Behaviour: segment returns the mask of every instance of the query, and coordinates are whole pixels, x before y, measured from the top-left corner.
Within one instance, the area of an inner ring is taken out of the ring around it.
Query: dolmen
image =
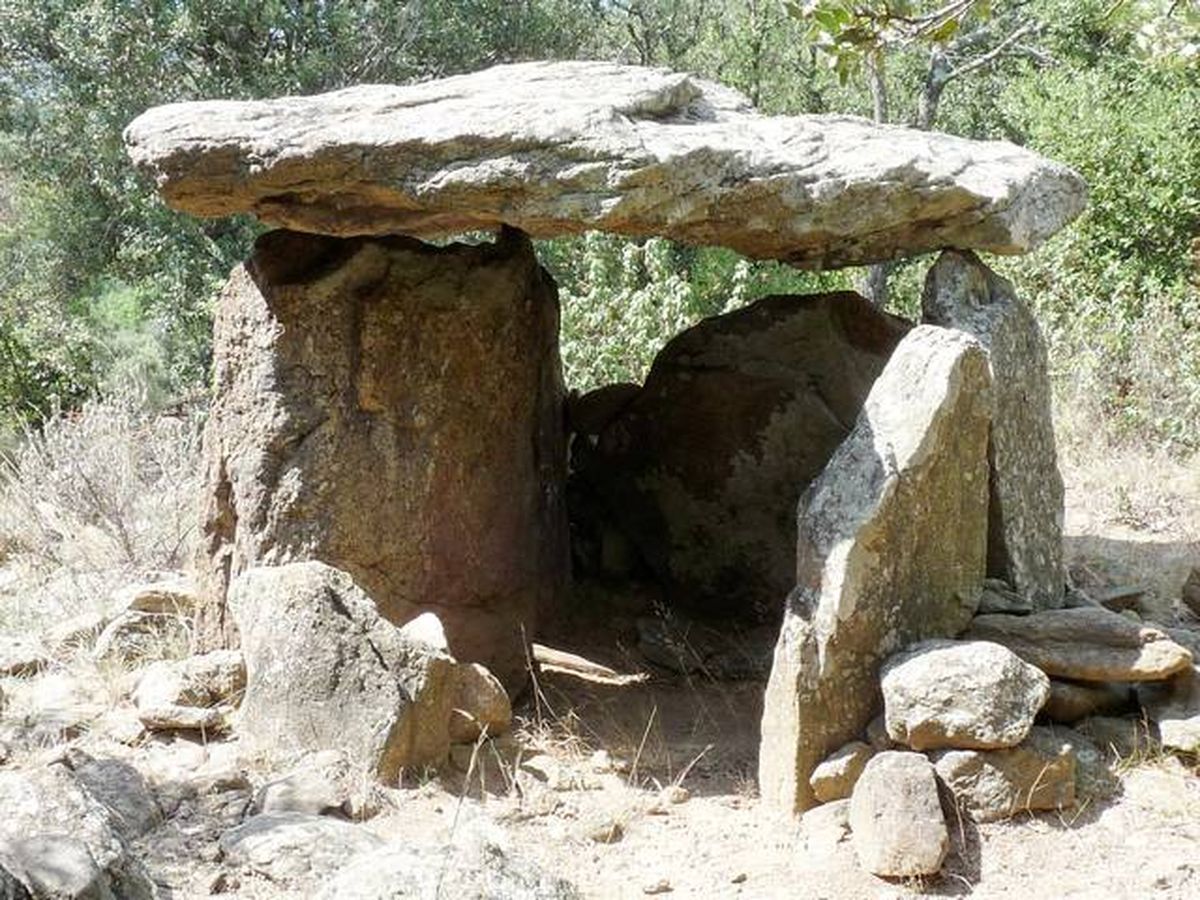
[[[1035,614],[1064,606],[1063,488],[1056,461],[1045,344],[1027,304],[976,255],[1027,253],[1074,219],[1086,205],[1086,186],[1074,171],[1006,142],[982,142],[840,116],[763,116],[735,91],[684,73],[597,62],[515,64],[409,86],[364,85],[317,96],[172,104],[146,111],[124,133],[129,155],[173,209],[204,217],[250,214],[271,227],[226,285],[216,314],[214,394],[205,439],[202,637],[212,647],[236,643],[238,623],[226,598],[231,581],[252,568],[315,560],[349,573],[395,625],[436,612],[456,660],[484,664],[510,686],[521,680],[540,619],[560,608],[569,575],[567,452],[557,290],[530,240],[601,230],[633,238],[660,237],[819,270],[939,253],[926,278],[919,323],[888,316],[853,294],[768,298],[685,331],[663,350],[644,385],[623,386],[590,425],[593,483],[625,536],[679,603],[780,624],[763,714],[760,779],[764,800],[792,814],[813,807],[816,767],[862,734],[881,709],[880,667],[907,647],[958,636],[970,627],[989,583],[1002,584],[1015,612]],[[445,242],[445,238],[492,231],[492,241]],[[1040,681],[1022,695],[1044,699]]]

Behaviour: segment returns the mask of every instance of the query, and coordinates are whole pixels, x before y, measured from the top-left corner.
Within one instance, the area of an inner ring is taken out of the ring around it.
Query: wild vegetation
[[[737,87],[767,112],[843,112],[1024,144],[1078,168],[1092,187],[1092,206],[1081,221],[1038,253],[1001,264],[1037,307],[1051,342],[1064,430],[1119,443],[1133,440],[1181,455],[1200,449],[1200,287],[1197,282],[1200,224],[1200,26],[1196,4],[1149,0],[961,0],[955,2],[720,0],[427,0],[329,3],[52,0],[36,4],[0,0],[0,423],[11,437],[55,410],[77,410],[91,397],[135,380],[153,409],[205,393],[213,299],[258,230],[248,219],[202,222],[167,210],[129,168],[119,139],[125,123],[152,104],[206,97],[254,97],[326,90],[364,81],[411,82],[519,59],[578,57],[611,59],[694,71]],[[573,388],[640,377],[657,348],[687,323],[770,292],[849,286],[862,280],[854,272],[820,275],[749,262],[725,251],[682,247],[659,240],[633,243],[591,235],[542,248],[564,296],[563,354]],[[890,271],[890,306],[912,313],[924,265],[909,263]]]

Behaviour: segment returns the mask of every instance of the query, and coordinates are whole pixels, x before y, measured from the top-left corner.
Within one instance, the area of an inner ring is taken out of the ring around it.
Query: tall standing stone
[[[800,501],[796,588],[789,597],[765,698],[759,766],[761,794],[769,802],[788,811],[803,811],[815,803],[809,775],[830,752],[860,735],[881,704],[877,674],[884,659],[915,640],[956,635],[966,627],[974,612],[984,571],[987,527],[987,441],[990,405],[990,382],[985,353],[977,342],[959,332],[921,325],[901,342],[869,395],[854,429]]]
[[[964,331],[977,339],[987,349],[992,376],[995,410],[989,449],[991,472],[988,552],[988,575],[1006,579],[1039,610],[1061,607],[1065,580],[1063,549],[1064,486],[1057,465],[1046,348],[1037,322],[1027,305],[1016,296],[1010,283],[987,268],[972,252],[944,251],[927,275],[923,298],[924,321]]]
[[[348,572],[375,600],[382,616],[399,625],[423,611],[435,611],[445,626],[452,653],[461,661],[482,662],[504,680],[516,678],[525,663],[521,632],[533,636],[538,608],[554,599],[566,575],[567,558],[563,501],[564,461],[556,288],[523,235],[506,230],[495,244],[432,246],[408,238],[335,238],[279,231],[260,237],[251,260],[234,272],[220,302],[215,331],[215,394],[205,436],[207,477],[202,568],[209,600],[200,617],[205,644],[232,641],[234,628],[226,612],[225,593],[231,578],[254,566],[315,559]]]

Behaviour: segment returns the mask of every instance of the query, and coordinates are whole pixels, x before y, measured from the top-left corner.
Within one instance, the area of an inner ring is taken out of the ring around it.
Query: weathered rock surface
[[[497,679],[483,665],[467,663],[456,666],[453,675],[453,703],[449,724],[449,735],[452,742],[474,742],[484,734],[488,737],[497,737],[509,730],[512,720],[512,707],[507,693]]]
[[[934,767],[923,755],[910,752],[886,751],[873,757],[858,780],[851,798],[849,818],[853,845],[860,863],[868,872],[885,877],[906,877],[933,874],[939,870],[950,848],[950,838],[940,802]]]
[[[320,563],[312,562],[249,570],[230,586],[229,601],[241,635],[248,681],[238,720],[242,743],[272,754],[341,749],[356,763],[386,783],[394,783],[404,767],[436,764],[448,753],[455,664],[451,658],[430,645],[409,640],[377,613],[374,603],[347,574]]]
[[[1200,667],[1193,666],[1161,684],[1143,684],[1138,687],[1138,698],[1148,719],[1157,726],[1161,744],[1164,748],[1200,755]]]
[[[971,621],[984,572],[987,529],[987,438],[990,403],[986,355],[978,343],[960,333],[923,325],[904,338],[872,389],[851,435],[840,447],[800,501],[796,588],[789,598],[764,703],[759,770],[762,797],[788,811],[802,811],[814,803],[808,779],[818,763],[838,747],[859,736],[879,707],[878,672],[882,661],[905,646],[925,638],[954,636]]]
[[[977,339],[987,350],[992,377],[994,410],[989,449],[991,473],[989,507],[988,574],[1006,580],[1037,609],[1061,608],[1066,577],[1063,555],[1064,486],[1058,469],[1053,425],[1047,351],[1038,324],[1031,310],[1015,293],[1010,283],[987,268],[972,252],[944,251],[927,274],[923,297],[923,321],[964,331]]]
[[[1050,679],[1050,695],[1042,711],[1045,716],[1055,722],[1070,724],[1092,715],[1119,713],[1129,706],[1132,692],[1127,684],[1115,683],[1081,683]]]
[[[981,615],[998,613],[1018,615],[1028,614],[1034,610],[1032,599],[1015,591],[1004,581],[1000,579],[989,578],[984,580],[977,614]]]
[[[384,844],[381,838],[350,822],[329,817],[296,813],[268,813],[254,816],[222,835],[219,844],[223,857],[228,864],[253,871],[280,882],[313,876],[328,876],[340,868],[348,858],[373,850]]]
[[[851,117],[765,117],[736,92],[685,74],[597,62],[550,62],[502,66],[468,75],[403,87],[363,86],[318,96],[255,102],[211,101],[158,107],[137,118],[124,134],[134,164],[154,178],[170,206],[205,217],[251,212],[267,223],[310,232],[346,235],[399,233],[430,237],[509,224],[541,238],[596,229],[634,236],[660,235],[691,244],[724,245],[755,258],[775,258],[811,267],[857,264],[952,246],[1008,253],[1028,251],[1076,216],[1085,204],[1085,186],[1075,173],[1010,144],[975,142],[935,133],[879,126]]]
[[[456,659],[484,664],[505,683],[519,680],[525,664],[523,635],[535,636],[538,605],[552,604],[566,577],[568,559],[563,501],[564,461],[556,290],[524,237],[507,231],[496,244],[433,247],[409,239],[345,240],[275,231],[260,238],[250,261],[234,272],[220,302],[214,340],[216,392],[205,435],[207,505],[204,517],[206,588],[211,598],[201,632],[231,634],[221,606],[228,581],[251,566],[317,559],[347,571],[374,598],[383,617],[400,624],[429,609],[438,613]]]
[[[856,782],[874,752],[871,746],[860,741],[853,741],[836,751],[818,765],[810,778],[810,785],[817,802],[826,803],[850,797]]]
[[[854,293],[769,297],[725,315],[711,317],[673,338],[658,354],[641,391],[609,421],[577,479],[589,485],[665,587],[671,604],[701,613],[775,622],[795,579],[795,508],[800,495],[850,432],[869,391],[909,324],[879,311]]]
[[[919,643],[885,662],[880,676],[888,733],[893,739],[919,751],[942,748],[988,749],[1014,746],[1024,740],[1051,691],[1048,677],[1002,646],[984,641],[929,640]]]
[[[129,852],[112,813],[65,765],[57,764],[30,770],[0,770],[0,802],[5,814],[0,820],[0,855],[8,868],[39,897],[120,898],[124,900],[148,900],[159,895],[140,862]]]
[[[240,651],[219,650],[181,660],[159,661],[146,667],[139,679],[133,695],[140,721],[150,730],[169,730],[173,729],[215,731],[225,730],[228,719],[240,701],[246,684],[245,666]]]
[[[1083,607],[1039,612],[1028,616],[986,615],[976,617],[965,636],[971,639],[992,641],[1006,646],[1023,659],[1053,676],[1088,682],[1162,680],[1192,665],[1192,653],[1169,638],[1162,630],[1132,622],[1123,616],[1099,607]]]
[[[1153,727],[1143,718],[1100,716],[1093,716],[1084,720],[1077,726],[1080,732],[1092,741],[1104,754],[1118,759],[1132,757],[1136,758],[1161,752],[1161,745]]]
[[[971,750],[946,750],[932,756],[937,773],[952,791],[957,802],[978,822],[990,822],[1010,817],[1024,811],[1065,809],[1075,805],[1075,754],[1072,745],[1050,729],[1035,726],[1020,745],[1011,748],[985,751]]]
[[[137,768],[124,761],[108,758],[96,758],[72,748],[67,755],[68,764],[77,781],[91,797],[108,810],[114,828],[120,836],[129,841],[133,840],[150,831],[162,822],[162,813],[149,786]]]

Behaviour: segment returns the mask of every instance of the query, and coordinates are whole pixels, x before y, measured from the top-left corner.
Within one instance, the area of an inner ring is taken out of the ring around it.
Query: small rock
[[[416,644],[422,645],[435,652],[449,654],[449,643],[441,621],[436,614],[429,612],[421,614],[410,620],[398,629],[403,638]]]
[[[1075,755],[1072,746],[1048,728],[1034,727],[1024,741],[1016,747],[989,751],[965,750],[948,750],[932,755],[937,773],[950,788],[959,804],[978,822],[990,822],[1010,817],[1022,811],[1063,809],[1075,805]]]
[[[746,882],[748,877],[746,873],[742,872],[735,875],[731,878],[731,883],[736,884],[741,884]]]
[[[845,745],[830,756],[817,767],[810,778],[810,784],[817,800],[822,803],[848,798],[851,794],[854,786],[863,769],[875,751],[868,744],[856,741]]]
[[[485,666],[476,663],[458,664],[454,672],[454,697],[449,724],[450,740],[456,743],[473,743],[482,736],[495,737],[506,732],[512,724],[512,710],[510,700],[504,688]]]
[[[1132,694],[1127,684],[1105,682],[1089,684],[1050,679],[1050,696],[1042,710],[1043,714],[1051,721],[1070,724],[1092,715],[1121,712],[1129,705]]]
[[[687,802],[690,798],[690,792],[680,784],[671,784],[663,788],[659,794],[659,799],[670,805],[680,805]]]
[[[181,660],[154,662],[144,670],[133,693],[140,720],[146,728],[153,730],[200,730],[214,733],[227,727],[227,719],[240,700],[246,684],[245,668],[239,651],[221,650]]]
[[[996,642],[1009,648],[1024,660],[1052,676],[1080,681],[1145,681],[1162,680],[1192,665],[1192,654],[1160,629],[1133,622],[1116,613],[1097,607],[1043,611],[1027,616],[986,615],[975,618],[965,636],[969,639]]]
[[[1191,754],[1200,753],[1200,667],[1195,666],[1164,683],[1139,685],[1137,692],[1139,701],[1150,721],[1157,725],[1161,744],[1164,748]]]
[[[950,847],[950,838],[940,803],[935,772],[931,763],[922,754],[899,751],[886,751],[873,757],[866,766],[855,787],[850,803],[849,817],[855,851],[862,866],[871,873],[885,877],[906,877],[934,874],[939,870]]]
[[[49,663],[48,655],[40,643],[30,638],[6,637],[0,639],[0,677],[24,677],[33,675],[45,668]]]
[[[1000,645],[984,641],[963,642],[937,639],[921,642],[887,661],[882,669],[881,680],[889,736],[917,750],[952,748],[990,749],[1017,745],[1027,735],[1036,715],[1050,694],[1048,677]]]
[[[346,753],[351,764],[387,784],[396,784],[402,771],[442,763],[450,752],[449,723],[453,702],[454,659],[428,644],[414,640],[380,615],[373,600],[344,572],[315,561],[252,569],[241,574],[229,588],[229,604],[239,628],[248,681],[239,716],[239,734],[244,746],[269,755],[285,749],[295,752],[337,749]]]
[[[670,881],[664,878],[643,887],[642,892],[648,895],[654,895],[668,893],[673,891]]]
[[[380,838],[359,826],[334,818],[296,813],[270,813],[255,816],[224,833],[219,842],[223,857],[227,863],[254,871],[276,881],[285,881],[312,875],[328,875],[339,869],[350,856],[374,850],[384,844]]]
[[[199,605],[199,592],[195,583],[188,577],[176,573],[161,580],[149,581],[127,585],[114,592],[111,598],[112,607],[123,612],[132,611],[156,614],[166,614],[188,618],[194,615]]]

